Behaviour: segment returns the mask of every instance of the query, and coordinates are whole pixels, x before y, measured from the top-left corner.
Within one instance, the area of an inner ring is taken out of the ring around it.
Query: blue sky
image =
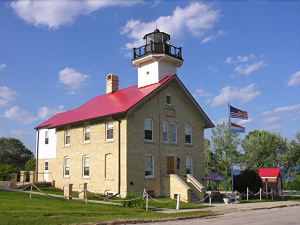
[[[76,107],[93,97],[105,93],[105,75],[110,72],[119,75],[121,88],[137,84],[137,72],[131,65],[131,48],[141,46],[143,34],[153,31],[156,23],[160,30],[171,34],[171,44],[183,47],[184,62],[177,74],[215,124],[228,120],[227,100],[237,107],[248,111],[250,119],[242,122],[248,132],[254,129],[265,129],[281,133],[284,137],[292,138],[296,132],[300,130],[300,1],[294,1],[126,1],[88,1],[38,1],[20,1],[0,2],[0,136],[20,138],[33,151],[35,147],[35,126],[55,113]],[[211,131],[206,131],[208,138]]]

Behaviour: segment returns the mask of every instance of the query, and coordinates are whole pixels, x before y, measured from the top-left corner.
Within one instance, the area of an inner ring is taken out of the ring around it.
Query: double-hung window
[[[193,173],[192,169],[193,165],[192,156],[186,156],[186,174],[192,174]]]
[[[144,139],[148,141],[153,141],[153,120],[150,118],[146,118],[144,122]]]
[[[70,144],[70,137],[71,139],[70,132],[70,128],[66,128],[64,132],[64,144],[65,146],[69,146]]]
[[[172,122],[170,127],[171,129],[170,128],[171,138],[171,143],[176,144],[177,142],[177,124],[174,122]]]
[[[89,142],[90,140],[90,125],[84,125],[83,131],[84,135],[83,140],[84,138],[84,142]]]
[[[112,141],[113,139],[114,129],[114,125],[113,121],[108,121],[106,124],[106,140]]]
[[[192,144],[192,126],[190,125],[185,125],[185,143],[188,144]]]
[[[64,157],[64,166],[63,173],[64,177],[69,177],[70,173],[70,158],[68,157]]]
[[[151,155],[146,155],[145,158],[145,178],[153,178],[154,176],[154,157]]]
[[[46,145],[49,144],[49,131],[45,131],[45,143]]]
[[[90,168],[89,164],[90,158],[91,157],[85,156],[83,158],[83,176],[84,178],[88,178],[90,174]]]
[[[164,121],[163,124],[163,143],[168,143],[168,121]]]

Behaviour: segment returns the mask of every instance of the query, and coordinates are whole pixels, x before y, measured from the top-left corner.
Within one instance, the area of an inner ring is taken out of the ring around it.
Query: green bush
[[[251,192],[258,192],[262,186],[262,181],[260,177],[257,173],[256,171],[248,170],[243,170],[241,174],[234,177],[234,190],[236,190],[241,193],[246,193],[248,187]]]
[[[17,170],[13,165],[7,164],[0,164],[0,180],[2,181],[9,180],[9,176],[12,172],[13,173],[17,172]]]
[[[134,193],[129,192],[124,200],[131,200],[129,201],[124,201],[122,202],[122,206],[126,208],[141,208],[141,209],[145,208],[146,202],[145,204],[145,199],[143,198],[138,198],[141,197]]]
[[[298,190],[299,192],[300,188],[300,175],[296,175],[294,180],[292,181],[290,181],[284,182],[284,190]]]

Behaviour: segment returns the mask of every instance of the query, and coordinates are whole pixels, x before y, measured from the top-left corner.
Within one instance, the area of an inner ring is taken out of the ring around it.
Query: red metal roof
[[[280,172],[280,168],[259,168],[258,171],[258,175],[261,177],[272,177],[277,178]]]
[[[170,75],[157,83],[143,87],[139,88],[136,86],[129,87],[115,92],[96,97],[87,102],[79,107],[75,109],[57,114],[42,123],[35,128],[36,129],[45,128],[43,127],[52,128],[57,127],[78,122],[93,119],[125,112],[142,100],[144,98],[168,81],[177,75]]]

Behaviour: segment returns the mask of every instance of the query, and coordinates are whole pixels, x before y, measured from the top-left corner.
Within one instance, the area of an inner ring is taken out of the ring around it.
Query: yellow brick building
[[[199,199],[203,196],[205,190],[201,183],[204,176],[204,129],[213,127],[213,124],[180,80],[175,71],[183,62],[181,49],[169,44],[170,36],[157,30],[144,36],[146,44],[139,48],[135,48],[132,63],[138,70],[138,85],[119,90],[118,86],[119,80],[118,76],[109,73],[106,79],[106,94],[94,98],[77,108],[54,116],[36,127],[37,133],[37,150],[36,154],[38,163],[37,172],[37,181],[55,181],[55,186],[61,188],[65,185],[72,184],[74,189],[79,189],[83,183],[87,183],[88,190],[105,194],[118,194],[125,197],[128,192],[142,193],[144,189],[154,196],[173,196],[180,192],[184,202]]]

